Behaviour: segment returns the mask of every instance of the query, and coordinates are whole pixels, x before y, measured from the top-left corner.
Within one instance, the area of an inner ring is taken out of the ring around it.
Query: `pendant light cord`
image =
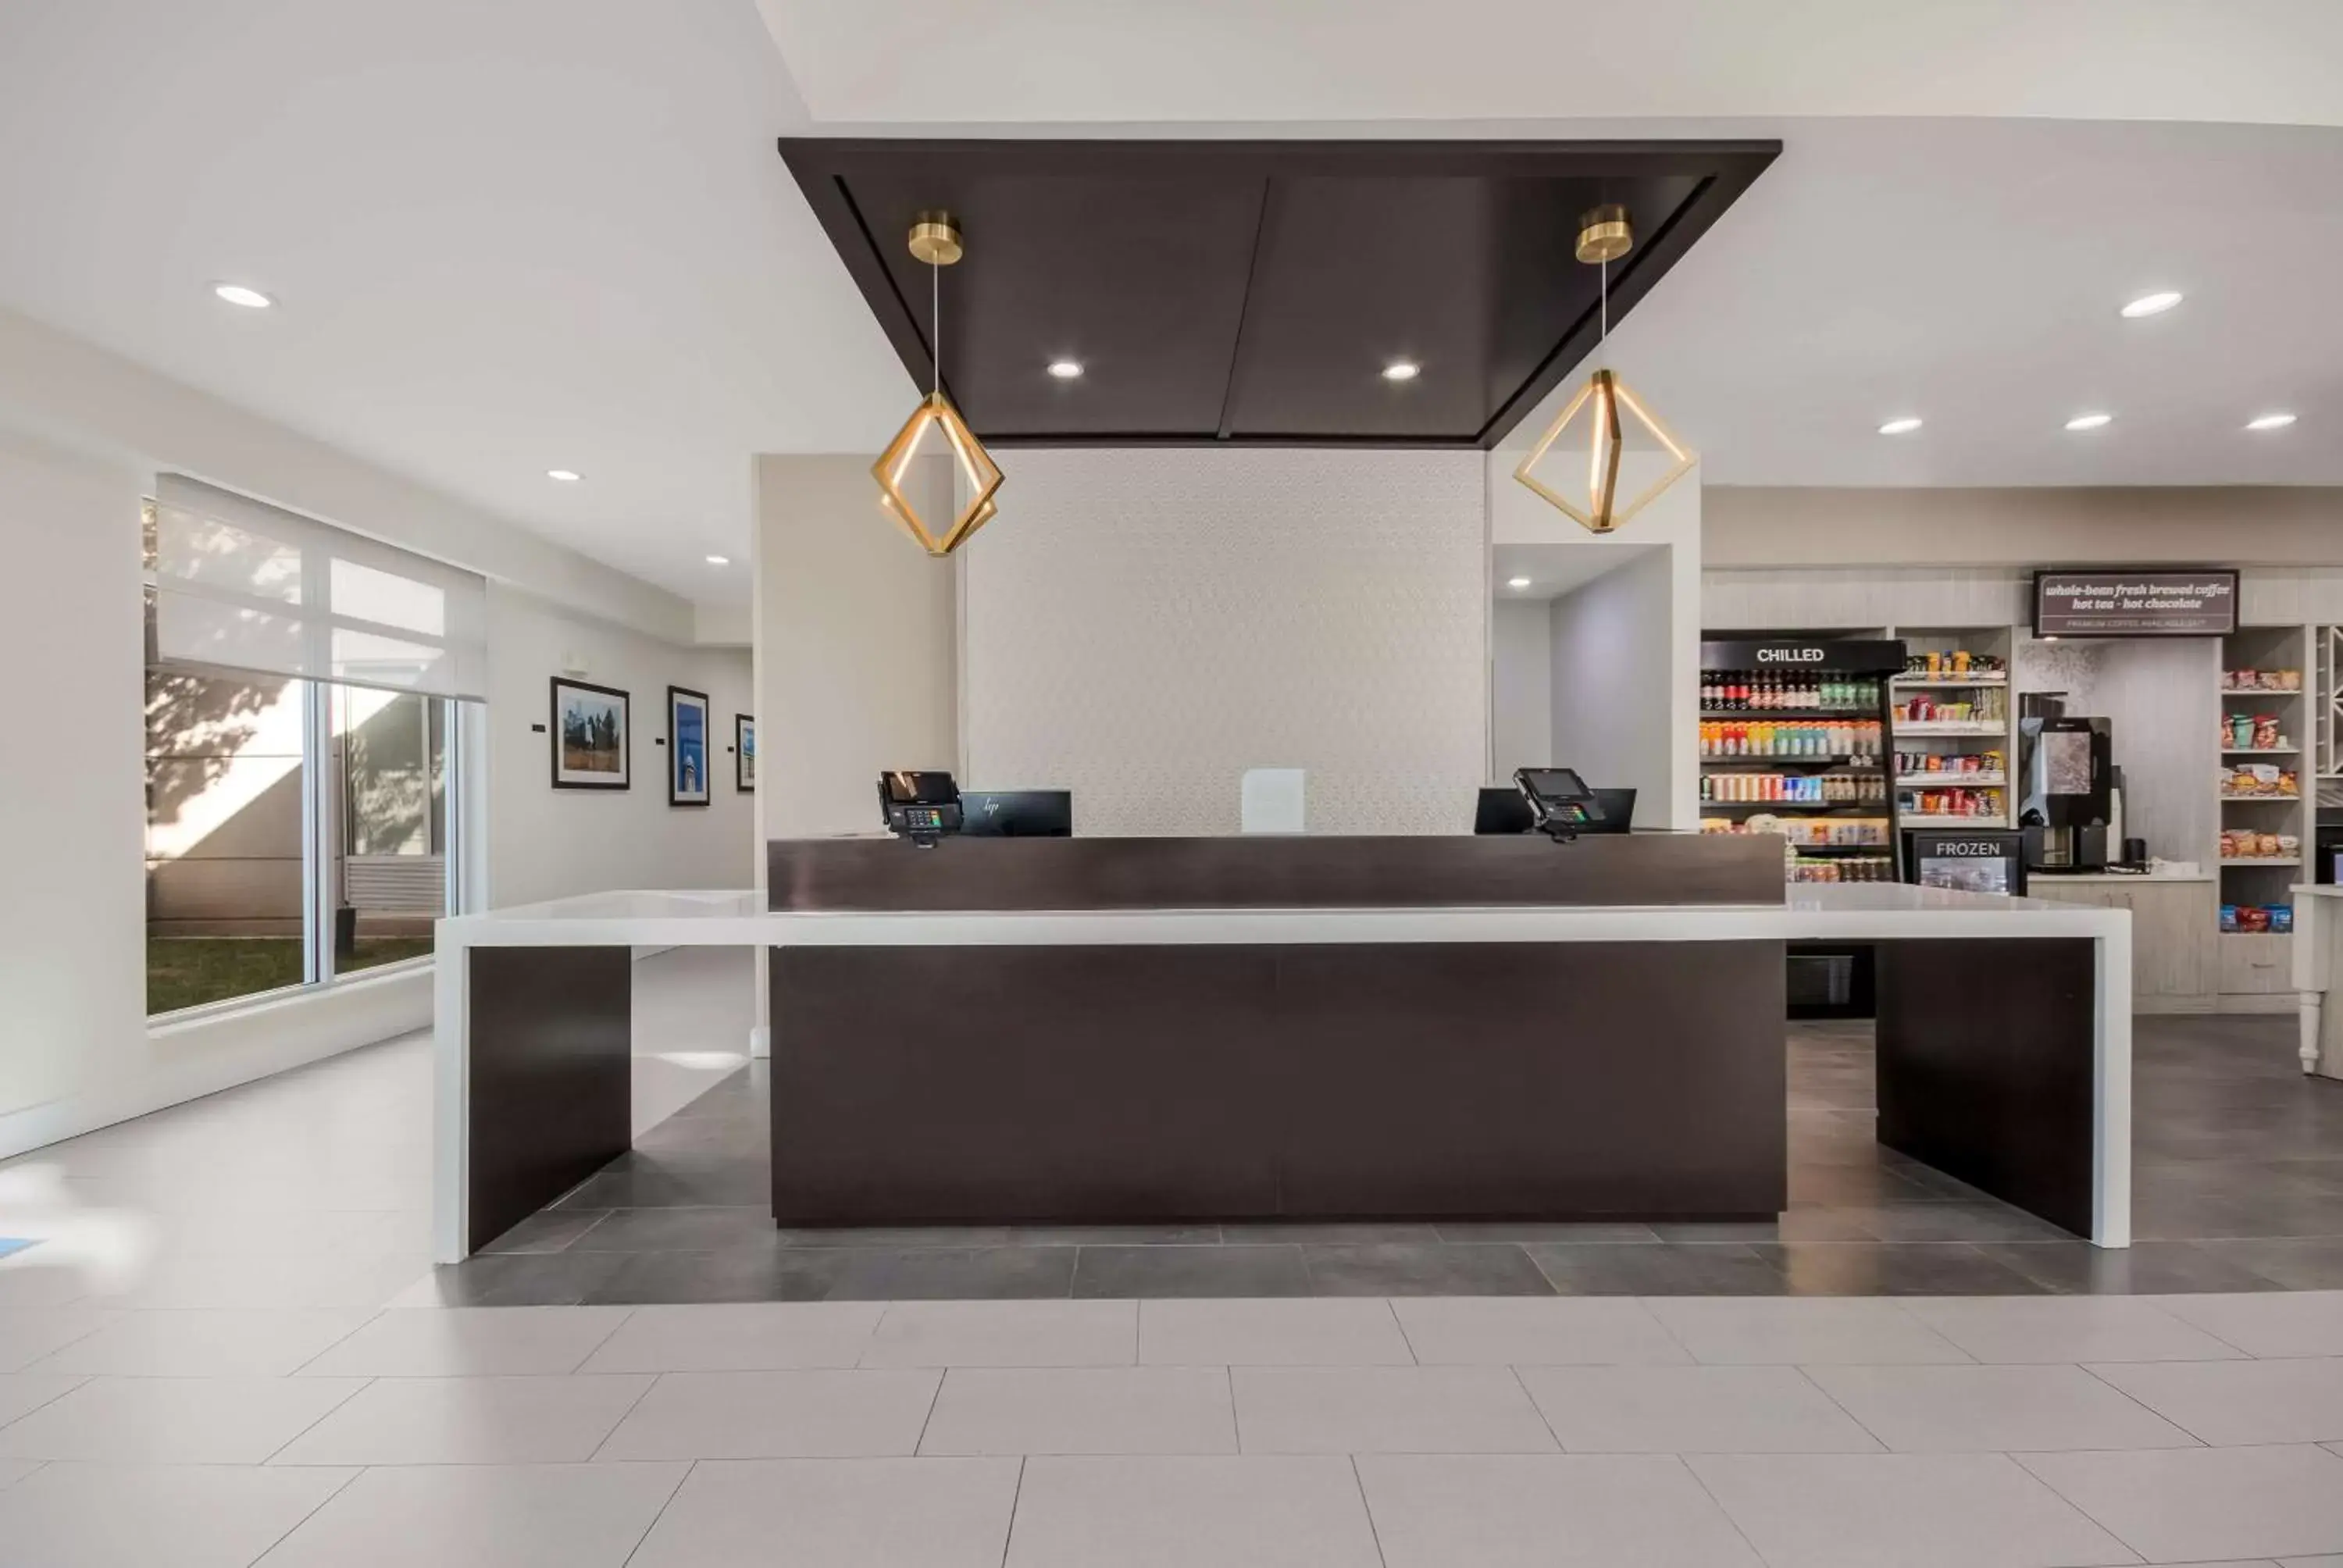
[[[1598,343],[1598,359],[1607,365],[1607,280],[1608,262],[1606,257],[1599,266],[1600,286],[1600,327]]]
[[[936,397],[940,395],[940,264],[931,260],[931,352],[933,381],[932,391]]]

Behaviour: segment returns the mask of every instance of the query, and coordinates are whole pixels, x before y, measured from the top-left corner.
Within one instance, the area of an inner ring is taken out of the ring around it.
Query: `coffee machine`
[[[2023,698],[2020,726],[2021,794],[2018,820],[2028,870],[2052,874],[2103,869],[2118,849],[2110,724],[2106,719],[2066,715],[2062,693],[2033,693]]]

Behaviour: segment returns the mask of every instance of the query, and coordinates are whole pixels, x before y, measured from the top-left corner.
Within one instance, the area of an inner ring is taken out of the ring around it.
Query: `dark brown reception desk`
[[[885,840],[788,841],[769,846],[770,907],[778,912],[969,916],[962,930],[914,942],[786,946],[772,950],[773,1197],[781,1224],[1475,1217],[1771,1217],[1785,1201],[1783,941],[1602,940],[1604,910],[1782,907],[1780,850],[1770,839],[1653,835],[1592,837],[1560,846],[1537,838],[948,839],[931,850]],[[1472,919],[1539,910],[1569,915],[1569,937],[1479,935]],[[1056,921],[1046,940],[995,940],[1020,915]]]
[[[1897,885],[1785,886],[1772,839],[1637,834],[1551,845],[1539,839],[953,839],[927,851],[888,839],[773,843],[769,893],[621,891],[449,919],[437,925],[436,1248],[443,1261],[463,1258],[628,1151],[631,954],[648,947],[736,946],[762,950],[771,967],[772,1211],[786,1225],[1486,1217],[1564,1221],[1775,1215],[1786,1200],[1785,965],[1791,942],[1869,943],[1878,953],[1877,1131],[1882,1142],[2107,1247],[2129,1244],[2130,928],[2124,911]]]

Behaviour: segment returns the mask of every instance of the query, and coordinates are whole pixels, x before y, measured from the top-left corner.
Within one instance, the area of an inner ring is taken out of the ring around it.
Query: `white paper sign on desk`
[[[1305,831],[1305,769],[1258,768],[1244,771],[1241,786],[1241,832],[1247,833],[1300,834]]]

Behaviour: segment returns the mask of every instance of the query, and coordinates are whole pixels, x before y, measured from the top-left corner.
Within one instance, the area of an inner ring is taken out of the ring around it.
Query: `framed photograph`
[[[630,786],[629,693],[556,677],[550,683],[550,735],[551,782],[554,789],[628,789]]]
[[[671,686],[668,689],[668,730],[667,739],[669,802],[671,806],[707,806],[709,802],[709,700],[706,694]]]
[[[751,792],[755,791],[757,776],[756,722],[752,716],[735,714],[735,753],[736,791]]]

